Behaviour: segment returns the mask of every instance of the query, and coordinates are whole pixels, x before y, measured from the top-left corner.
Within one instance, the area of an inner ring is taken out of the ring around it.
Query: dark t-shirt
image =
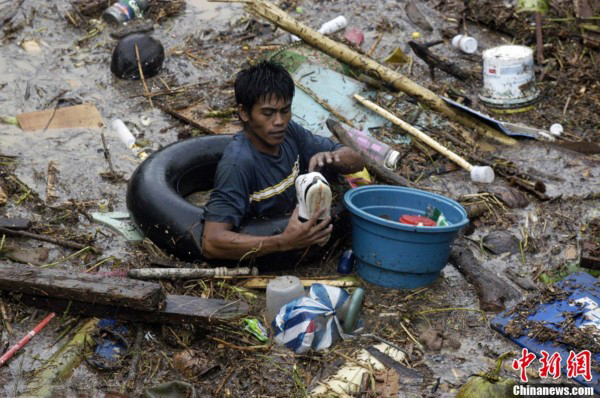
[[[245,219],[256,217],[274,217],[283,215],[292,211],[296,203],[295,179],[299,175],[307,172],[310,158],[317,153],[335,150],[343,146],[324,137],[314,135],[295,122],[290,121],[278,157],[263,153],[257,150],[242,132],[235,135],[232,142],[228,145],[218,165],[215,181],[215,187],[205,208],[205,220],[232,223],[237,229]]]

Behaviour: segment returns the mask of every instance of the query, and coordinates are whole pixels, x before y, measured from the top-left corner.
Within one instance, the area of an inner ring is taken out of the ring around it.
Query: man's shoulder
[[[228,164],[232,166],[245,166],[254,163],[251,149],[249,146],[249,142],[242,131],[234,136],[232,141],[227,146],[224,151],[223,156],[220,162],[222,164]]]

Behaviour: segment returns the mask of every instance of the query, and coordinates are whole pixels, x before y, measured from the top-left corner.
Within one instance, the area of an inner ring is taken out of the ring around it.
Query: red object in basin
[[[418,226],[419,225],[432,227],[437,225],[436,222],[426,217],[418,215],[406,215],[406,214],[401,217],[399,221],[401,223]]]

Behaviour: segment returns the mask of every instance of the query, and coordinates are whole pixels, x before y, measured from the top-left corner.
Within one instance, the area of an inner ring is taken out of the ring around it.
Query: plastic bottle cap
[[[471,180],[474,182],[489,183],[493,182],[495,176],[492,168],[488,166],[474,166],[471,172]]]
[[[549,130],[551,134],[556,135],[554,136],[559,136],[561,135],[563,131],[563,127],[561,124],[557,123],[551,125]]]
[[[478,47],[478,43],[475,38],[464,35],[456,35],[452,40],[452,46],[459,48],[464,52],[470,54],[475,53]]]
[[[418,215],[408,215],[404,214],[406,215],[402,215],[400,219],[400,223],[418,226],[424,226],[431,227],[436,226],[436,222],[426,217]]]
[[[396,169],[398,160],[400,156],[399,152],[395,150],[392,150],[388,155],[385,160],[384,165],[387,168],[391,170],[395,170]]]

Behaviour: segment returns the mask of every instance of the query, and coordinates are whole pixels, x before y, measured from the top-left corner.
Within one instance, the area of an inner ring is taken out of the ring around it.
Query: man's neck
[[[274,156],[278,156],[280,152],[280,145],[273,146],[268,144],[254,134],[250,131],[244,128],[244,133],[247,138],[250,142],[259,152]]]

